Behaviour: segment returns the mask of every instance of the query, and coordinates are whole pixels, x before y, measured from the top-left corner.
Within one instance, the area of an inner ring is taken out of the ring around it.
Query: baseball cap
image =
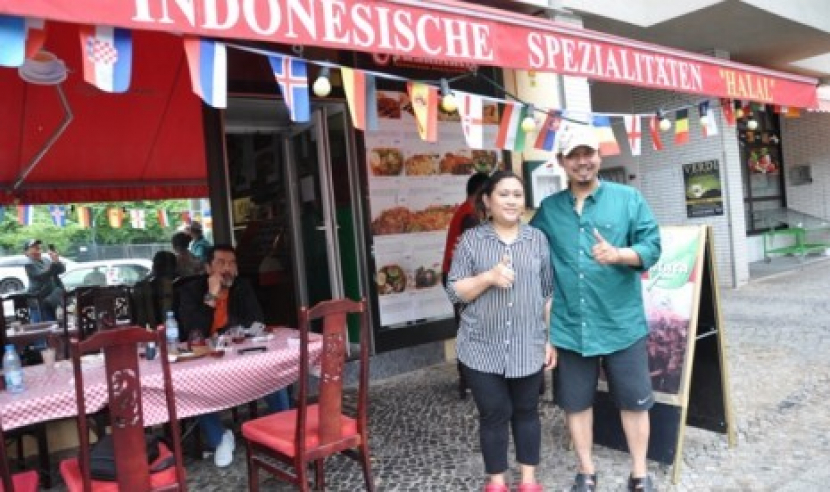
[[[38,239],[28,239],[24,244],[24,250],[27,250],[32,247],[36,245],[42,244],[42,241]]]
[[[198,231],[202,231],[203,229],[202,225],[200,222],[196,221],[192,221],[190,225],[190,229],[193,230]]]
[[[597,151],[599,148],[599,141],[594,127],[587,125],[569,125],[560,140],[559,153],[564,156],[568,156],[575,149],[581,146],[585,146]]]

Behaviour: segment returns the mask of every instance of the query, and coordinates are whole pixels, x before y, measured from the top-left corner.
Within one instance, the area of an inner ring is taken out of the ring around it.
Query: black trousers
[[[505,472],[508,468],[507,456],[510,430],[512,430],[517,460],[520,464],[534,466],[538,465],[540,458],[541,436],[541,426],[538,408],[542,370],[529,376],[520,378],[507,378],[502,375],[481,372],[462,365],[463,371],[479,412],[479,425],[480,444],[487,474],[497,474]]]

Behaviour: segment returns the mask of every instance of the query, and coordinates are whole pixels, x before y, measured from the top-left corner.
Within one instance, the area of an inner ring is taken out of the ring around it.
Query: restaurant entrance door
[[[312,306],[323,300],[344,297],[358,299],[364,295],[366,283],[360,267],[359,228],[361,214],[359,188],[353,136],[347,121],[348,115],[343,104],[318,105],[313,111],[310,124],[300,127],[286,135],[284,145],[288,191],[293,227],[292,242],[297,298],[300,305]]]

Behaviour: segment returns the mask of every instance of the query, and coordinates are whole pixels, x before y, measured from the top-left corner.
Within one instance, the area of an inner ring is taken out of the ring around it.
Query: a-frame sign
[[[669,226],[660,228],[663,251],[659,262],[643,275],[643,293],[650,332],[648,342],[650,367],[656,403],[650,412],[651,428],[648,458],[666,464],[673,464],[672,483],[679,482],[686,424],[727,435],[728,445],[733,448],[736,443],[736,430],[730,398],[725,334],[721,311],[711,226]],[[618,449],[627,450],[618,412],[602,382],[594,408],[594,434],[596,443]]]

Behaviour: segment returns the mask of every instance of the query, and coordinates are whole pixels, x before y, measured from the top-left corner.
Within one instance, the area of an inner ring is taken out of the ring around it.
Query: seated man
[[[264,316],[251,285],[243,279],[238,278],[235,250],[232,246],[219,244],[207,251],[206,274],[183,285],[179,291],[179,310],[180,336],[182,340],[188,340],[191,330],[199,330],[206,339],[228,327],[239,326],[249,327],[253,322],[263,322]],[[211,413],[199,417],[199,423],[206,438],[208,445],[215,448],[214,462],[218,468],[231,465],[235,443],[233,432],[223,427],[219,413]],[[288,393],[286,388],[264,397],[270,411],[282,411],[288,409]]]

